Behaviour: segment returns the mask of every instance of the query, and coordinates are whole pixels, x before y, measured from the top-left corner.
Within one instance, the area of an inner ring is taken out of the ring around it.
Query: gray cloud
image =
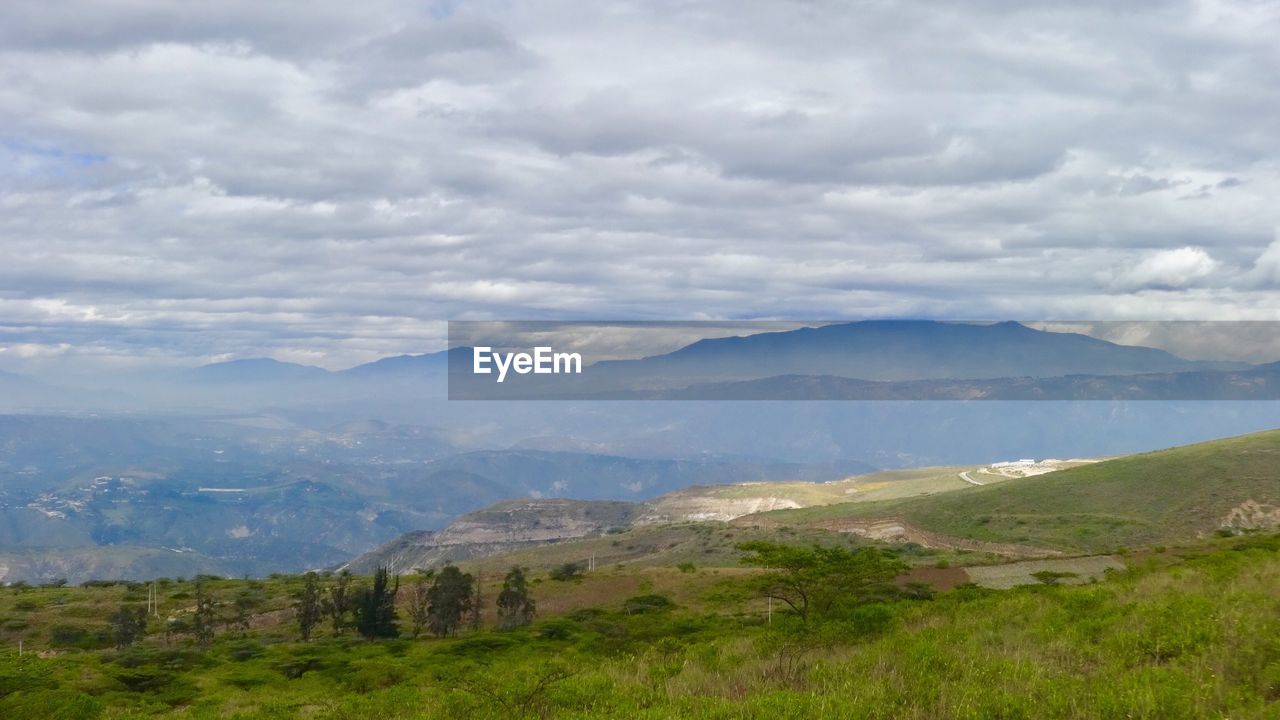
[[[18,2],[0,10],[0,367],[130,361],[189,363],[217,357],[266,355],[339,367],[388,354],[438,349],[447,318],[739,319],[898,316],[1142,319],[1276,318],[1279,135],[1275,6],[1253,3],[1014,3],[648,2],[298,3]]]

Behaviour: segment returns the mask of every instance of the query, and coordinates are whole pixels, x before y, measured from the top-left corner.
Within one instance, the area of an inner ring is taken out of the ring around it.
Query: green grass
[[[768,513],[763,516],[779,523],[798,525],[835,518],[899,517],[922,529],[952,536],[992,542],[1023,544],[1079,552],[1107,552],[1116,548],[1142,546],[1213,534],[1233,508],[1248,500],[1270,505],[1280,505],[1280,430],[1123,457],[1028,478],[1008,480],[999,484],[921,498],[861,504],[845,504]]]
[[[271,615],[245,637],[225,631],[208,651],[155,633],[129,651],[51,647],[36,639],[60,623],[90,622],[138,589],[126,587],[0,590],[0,614],[29,613],[28,651],[56,651],[55,655],[17,657],[11,645],[0,651],[0,717],[15,720],[34,718],[314,718],[321,720],[384,718],[845,718],[1280,718],[1280,536],[1222,539],[1131,559],[1134,567],[1093,584],[1003,590],[959,589],[928,600],[897,600],[863,607],[825,631],[802,640],[781,613],[767,626],[759,603],[723,604],[675,595],[676,609],[624,614],[625,597],[658,594],[687,574],[671,568],[639,568],[610,580],[535,585],[535,598],[549,606],[548,585],[579,588],[600,582],[578,605],[545,611],[534,627],[506,633],[482,631],[455,638],[365,642],[348,636],[297,643],[288,619]],[[286,602],[298,579],[280,578],[258,583],[273,609]],[[212,584],[221,598],[244,590],[245,581],[225,580]],[[165,595],[181,594],[190,583],[170,583]],[[733,574],[721,570],[717,582],[733,584]]]

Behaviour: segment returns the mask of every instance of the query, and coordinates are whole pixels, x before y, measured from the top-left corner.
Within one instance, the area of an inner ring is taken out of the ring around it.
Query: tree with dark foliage
[[[409,590],[408,605],[407,610],[411,624],[411,632],[414,637],[418,637],[429,625],[430,587],[429,582],[434,575],[434,571],[419,571],[414,578]]]
[[[298,600],[294,607],[296,620],[298,624],[301,638],[304,642],[309,640],[315,627],[320,623],[322,616],[322,606],[318,576],[313,572],[308,572],[305,576],[303,588]]]
[[[395,609],[395,598],[399,588],[399,576],[395,577],[393,586],[387,568],[379,566],[375,572],[373,585],[357,595],[355,604],[356,626],[360,634],[367,639],[398,637],[399,631]]]
[[[808,625],[811,619],[820,619],[839,604],[856,604],[890,593],[890,583],[906,566],[901,560],[877,548],[862,548],[855,550],[839,547],[797,547],[760,541],[739,544],[737,548],[747,553],[742,560],[744,564],[762,567],[767,571],[751,577],[750,583],[761,596],[780,601],[798,616],[802,624]]]
[[[195,597],[196,605],[192,623],[192,627],[198,643],[202,648],[206,648],[212,643],[215,634],[217,618],[216,609],[217,604],[208,590],[203,578],[197,577],[195,588]]]
[[[530,624],[533,618],[536,610],[535,603],[529,593],[524,569],[519,567],[513,567],[505,577],[502,590],[498,595],[497,604],[499,619],[499,626],[503,629],[510,629]]]
[[[568,581],[575,580],[581,577],[582,571],[582,567],[576,563],[570,562],[558,566],[550,571],[549,575],[550,579],[558,581]]]
[[[123,649],[130,646],[138,640],[142,638],[145,633],[147,621],[146,611],[144,607],[123,605],[112,615],[111,622],[116,649]]]
[[[469,624],[472,631],[479,631],[483,626],[483,619],[482,615],[484,603],[481,584],[481,576],[478,571],[473,584],[473,592],[471,605],[469,613]]]
[[[337,579],[327,590],[327,594],[323,602],[324,613],[330,618],[335,635],[341,635],[349,625],[348,617],[352,609],[351,574],[345,570],[338,574]]]
[[[432,633],[439,637],[455,634],[463,619],[471,609],[474,600],[472,575],[461,572],[456,566],[446,565],[436,576],[432,585],[428,592],[428,623]]]

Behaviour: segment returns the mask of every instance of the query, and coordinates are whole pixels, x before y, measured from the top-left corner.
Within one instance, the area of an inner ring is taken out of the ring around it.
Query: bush
[[[581,575],[581,567],[576,563],[565,563],[551,570],[549,574],[550,579],[558,581],[568,581],[578,579]]]
[[[110,633],[103,628],[93,632],[81,627],[68,625],[55,625],[50,630],[50,643],[53,647],[66,648],[74,648],[87,650],[110,648],[113,643]]]
[[[313,643],[290,649],[289,654],[274,663],[272,668],[286,678],[292,680],[301,678],[305,674],[318,671],[335,672],[345,669],[347,662],[343,656],[335,650],[332,644],[323,644]]]
[[[342,684],[348,689],[357,693],[364,694],[397,685],[407,679],[408,675],[405,669],[396,665],[382,661],[369,661],[358,666],[354,672],[348,673],[343,676]]]
[[[658,594],[648,594],[628,598],[623,605],[623,612],[629,615],[635,615],[666,611],[675,607],[675,603],[668,597]]]
[[[261,656],[264,652],[264,648],[261,642],[255,639],[241,639],[231,643],[228,656],[233,662],[243,662]]]
[[[481,658],[488,657],[498,652],[515,646],[518,642],[508,635],[490,634],[485,633],[468,637],[459,640],[449,647],[448,653],[458,657],[468,657]]]
[[[245,667],[243,668],[237,668],[225,677],[223,682],[227,684],[242,690],[250,690],[254,688],[272,683],[272,678],[266,675],[257,668],[251,667]]]
[[[103,707],[99,701],[81,693],[64,689],[33,689],[0,698],[0,717],[9,718],[41,718],[41,720],[94,720],[102,715]]]
[[[560,641],[572,639],[576,633],[576,627],[574,623],[562,620],[552,620],[543,623],[539,626],[538,633],[539,639],[554,641]]]

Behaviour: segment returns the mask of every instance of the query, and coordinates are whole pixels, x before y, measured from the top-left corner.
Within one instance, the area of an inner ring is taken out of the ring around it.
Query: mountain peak
[[[276,360],[272,358],[261,357],[231,360],[203,365],[191,371],[191,376],[198,380],[224,382],[248,382],[317,379],[330,375],[328,371],[318,367]]]

